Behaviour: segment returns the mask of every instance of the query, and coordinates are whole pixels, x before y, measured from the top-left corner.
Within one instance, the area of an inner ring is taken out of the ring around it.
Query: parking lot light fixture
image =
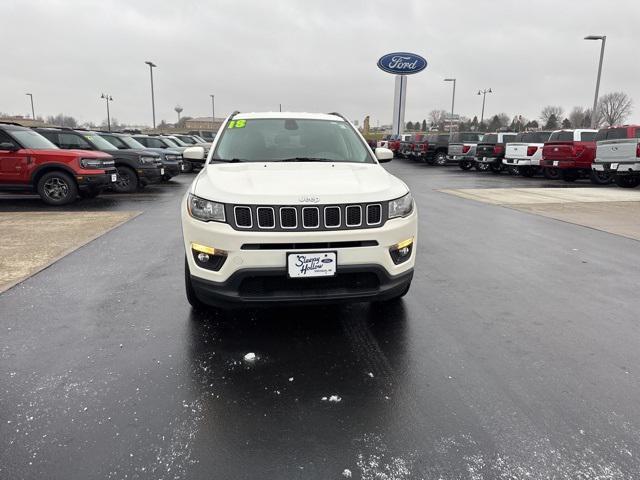
[[[603,60],[604,53],[606,40],[606,35],[589,35],[583,38],[586,40],[602,40],[601,47],[597,77],[594,99],[593,106],[591,113],[591,128],[596,128],[596,112],[599,94],[599,90],[601,75]]]
[[[107,115],[108,131],[111,131],[110,119],[110,115],[109,102],[113,102],[113,98],[108,94],[102,93],[100,97],[100,98],[105,100],[106,104]]]
[[[212,130],[214,129],[215,119],[215,96],[214,94],[210,94],[211,99],[212,111]]]
[[[151,90],[152,110],[152,116],[153,126],[154,130],[156,128],[155,109],[154,88],[153,75],[153,68],[157,67],[157,65],[150,61],[145,61],[145,64],[149,65],[150,71]]]
[[[33,98],[33,94],[31,93],[26,93],[25,95],[30,97],[31,108],[32,112],[32,118],[35,122],[35,115]]]
[[[456,79],[454,78],[445,78],[444,81],[447,82],[453,82],[452,106],[451,109],[451,118],[449,124],[449,130],[450,134],[451,134],[453,122],[454,114],[455,94],[456,86]]]
[[[477,94],[477,95],[481,95],[483,96],[483,100],[482,107],[480,124],[483,124],[485,105],[486,93],[493,93],[491,88],[487,88],[489,89],[479,90]]]

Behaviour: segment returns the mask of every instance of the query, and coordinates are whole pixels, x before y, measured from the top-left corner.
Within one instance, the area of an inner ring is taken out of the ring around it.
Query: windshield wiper
[[[284,162],[332,162],[333,160],[325,158],[305,157],[293,157],[295,158],[290,158],[279,160],[277,161]]]
[[[247,160],[237,158],[229,159],[224,159],[214,158],[211,160],[216,161],[231,163],[237,163],[244,162]]]

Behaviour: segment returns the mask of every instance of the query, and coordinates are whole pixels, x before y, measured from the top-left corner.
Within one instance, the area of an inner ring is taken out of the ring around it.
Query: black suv
[[[447,161],[448,150],[450,135],[447,133],[440,133],[436,134],[429,134],[427,137],[427,143],[426,150],[423,157],[429,165],[437,165],[441,166],[446,165]]]
[[[160,155],[160,159],[164,168],[163,180],[168,180],[180,174],[182,168],[182,153],[179,149],[175,148],[149,147],[144,145],[133,138],[131,134],[108,132],[99,132],[99,135],[120,150],[141,149],[151,151]]]
[[[156,135],[136,134],[132,137],[147,148],[160,149],[169,149],[178,151],[181,155],[188,146],[179,146],[176,142],[168,138]],[[194,165],[191,161],[184,159],[183,158],[182,171],[188,173],[193,171]]]
[[[160,182],[164,171],[159,154],[142,149],[119,150],[96,132],[92,131],[59,127],[40,127],[34,129],[60,148],[81,150],[100,151],[110,154],[114,160],[118,175],[118,179],[113,186],[114,191],[121,193],[131,193],[146,185]]]

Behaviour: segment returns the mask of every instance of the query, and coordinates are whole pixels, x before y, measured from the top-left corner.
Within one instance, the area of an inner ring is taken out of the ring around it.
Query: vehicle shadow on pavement
[[[328,478],[335,474],[337,465],[352,466],[371,432],[396,430],[389,425],[399,420],[393,393],[398,386],[393,367],[405,363],[406,310],[402,302],[391,305],[358,304],[354,305],[301,308],[289,308],[233,313],[223,319],[211,313],[191,311],[190,320],[191,385],[203,402],[202,410],[212,417],[200,431],[198,445],[207,445],[213,438],[225,451],[202,450],[194,453],[200,461],[196,470],[210,473],[212,465],[225,479],[246,475],[247,461],[255,472],[269,472],[272,478],[298,478],[301,472],[293,457],[300,458],[307,478]],[[224,452],[243,450],[244,461],[234,464]],[[318,449],[324,450],[322,457],[308,454]]]

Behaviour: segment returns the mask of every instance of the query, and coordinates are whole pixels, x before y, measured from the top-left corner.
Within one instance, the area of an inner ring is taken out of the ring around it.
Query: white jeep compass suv
[[[357,130],[340,114],[278,113],[235,113],[223,124],[209,152],[206,165],[194,180],[181,206],[183,236],[186,253],[185,276],[187,298],[194,307],[206,305],[225,308],[236,306],[258,306],[331,302],[383,301],[399,298],[409,291],[415,261],[417,232],[417,214],[413,199],[405,183],[388,173],[379,163],[392,160],[391,150],[377,148],[374,154]],[[190,147],[182,153],[185,159],[204,159],[203,147]]]

